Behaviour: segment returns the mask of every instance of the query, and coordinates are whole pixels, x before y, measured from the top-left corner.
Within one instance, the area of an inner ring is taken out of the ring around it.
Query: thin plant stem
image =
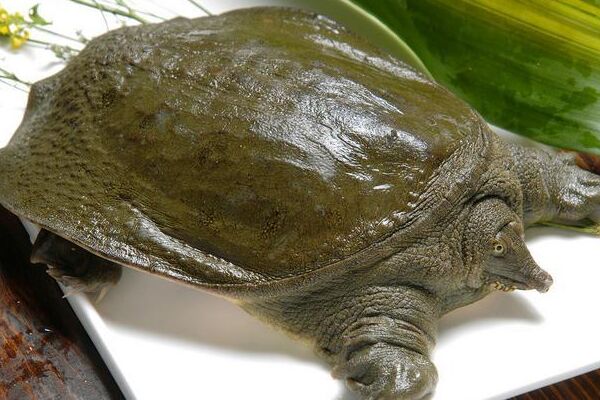
[[[145,15],[162,21],[166,21],[168,19],[166,18],[161,16],[150,12],[142,11],[137,11],[137,13]]]
[[[206,14],[210,16],[214,15],[207,9],[196,1],[194,0],[188,0],[188,1],[201,10]]]
[[[47,29],[39,26],[34,25],[33,28],[34,28],[42,32],[49,34],[66,39],[77,43],[82,44],[81,40],[56,32]]]
[[[2,75],[0,75],[0,83],[4,84],[10,87],[21,91],[25,93],[28,93],[28,91],[20,87],[16,84],[12,84],[8,82],[7,82],[3,79],[8,79],[13,80],[9,78]]]
[[[154,6],[158,7],[167,14],[165,15],[178,15],[178,13],[174,11],[170,8],[164,5],[164,1],[158,0],[149,0]],[[174,18],[172,16],[170,17],[166,17],[166,19]],[[160,15],[164,15],[166,14],[162,14]]]
[[[110,29],[105,15],[103,10],[99,8],[100,14],[103,20],[107,31],[111,30]],[[94,4],[98,4],[99,3],[95,0],[93,0]]]
[[[117,8],[108,6],[97,2],[89,2],[86,0],[69,0],[74,3],[92,8],[98,9],[101,11],[105,11],[111,13],[115,15],[126,17],[137,21],[143,24],[149,23],[146,19],[140,16],[132,10],[126,12]]]
[[[33,85],[31,83],[23,80],[18,77],[13,73],[0,67],[0,74],[1,72],[0,78],[2,79],[6,79],[17,82],[24,85],[29,86]]]
[[[26,46],[41,49],[47,49],[50,47],[46,44],[39,44],[31,41],[31,39],[29,39],[28,38]]]
[[[165,18],[159,15],[150,12],[139,10],[135,10],[127,4],[125,0],[113,0],[117,5],[125,8],[132,14],[141,14],[161,20],[166,20]]]
[[[46,46],[46,48],[50,48],[56,46],[60,47],[70,52],[77,53],[81,50],[79,50],[66,45],[58,45],[54,43],[43,41],[42,40],[29,38],[28,41],[29,42],[41,45]]]

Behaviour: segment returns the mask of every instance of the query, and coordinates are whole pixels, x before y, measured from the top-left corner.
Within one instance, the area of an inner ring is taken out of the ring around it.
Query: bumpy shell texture
[[[0,151],[0,202],[17,214],[31,220],[97,254],[121,263],[196,285],[244,285],[270,282],[306,274],[368,250],[371,245],[401,230],[439,166],[478,131],[479,118],[452,95],[325,17],[293,9],[260,8],[189,20],[181,18],[158,24],[117,29],[94,40],[59,73],[33,86],[24,120],[9,145]]]

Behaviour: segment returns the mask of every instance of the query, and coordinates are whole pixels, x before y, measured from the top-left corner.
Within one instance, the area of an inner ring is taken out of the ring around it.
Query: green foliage
[[[541,142],[559,147],[600,154],[600,2],[588,0],[502,0],[352,0],[384,22],[412,48],[436,80],[467,101],[491,123]]]
[[[39,4],[37,4],[31,8],[28,13],[30,20],[32,24],[38,26],[43,26],[48,25],[51,23],[48,21],[40,16],[38,10]]]

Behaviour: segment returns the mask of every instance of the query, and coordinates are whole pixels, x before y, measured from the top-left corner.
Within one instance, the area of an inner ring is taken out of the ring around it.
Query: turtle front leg
[[[347,331],[342,338],[342,351],[338,354],[332,376],[345,380],[350,389],[362,395],[363,399],[409,400],[426,398],[434,390],[437,379],[437,372],[428,355],[434,343],[418,326],[386,315],[379,315],[371,317],[360,317]]]
[[[417,400],[426,398],[434,389],[437,379],[437,372],[429,356],[434,345],[438,319],[440,314],[438,302],[428,293],[417,288],[399,287],[370,287],[350,288],[347,282],[332,289],[264,303],[243,306],[249,311],[270,323],[280,326],[297,336],[308,338],[315,344],[317,352],[333,366],[333,376],[345,380],[349,389],[358,393],[366,400]]]
[[[575,162],[575,155],[570,153],[553,154],[537,149],[532,149],[509,143],[508,148],[510,156],[510,160],[507,167],[515,172],[518,176],[522,187],[524,200],[524,224],[530,225],[540,222],[554,222],[568,224],[575,224],[579,221],[586,219],[598,220],[600,208],[600,176],[584,170],[578,167]]]
[[[338,338],[337,353],[334,358],[334,366],[333,375],[338,378],[345,379],[349,388],[361,394],[364,399],[409,400],[426,398],[434,389],[437,382],[437,370],[428,356],[434,345],[438,314],[436,302],[424,292],[413,288],[369,288],[356,299],[355,312],[350,321],[340,322],[345,328]]]

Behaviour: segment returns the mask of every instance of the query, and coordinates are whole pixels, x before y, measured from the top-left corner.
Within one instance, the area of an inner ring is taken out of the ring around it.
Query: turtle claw
[[[74,276],[70,276],[66,275],[64,270],[48,264],[47,274],[56,280],[63,288],[64,294],[63,298],[68,296],[86,291],[87,285],[80,279]]]
[[[111,287],[112,286],[105,286],[98,290],[98,291],[94,300],[94,304],[98,304],[103,300],[105,296],[108,292]]]
[[[63,298],[80,293],[93,293],[95,294],[93,302],[98,305],[115,283],[112,278],[106,281],[98,280],[98,276],[86,277],[79,277],[66,275],[64,270],[53,266],[49,264],[47,272],[48,274],[61,284],[64,293]],[[121,268],[117,266],[118,270],[111,273],[121,275]]]
[[[96,304],[102,299],[110,288],[119,281],[122,273],[122,267],[112,262],[97,256],[50,232],[42,230],[38,236],[32,252],[32,262],[48,265],[47,273],[63,286],[65,297],[79,293],[96,293]]]

